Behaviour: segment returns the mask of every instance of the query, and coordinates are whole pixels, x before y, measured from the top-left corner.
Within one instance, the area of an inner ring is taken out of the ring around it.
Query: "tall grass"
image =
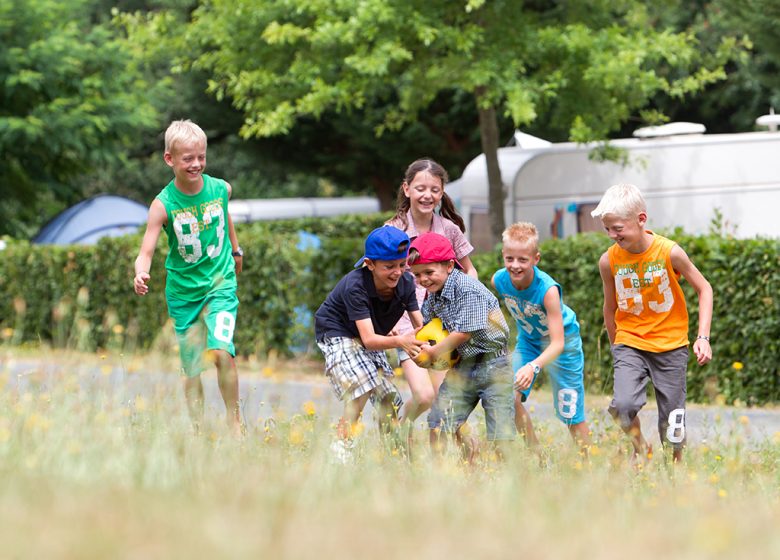
[[[332,419],[309,402],[303,409],[252,422],[243,441],[234,441],[223,428],[220,410],[210,411],[200,436],[192,432],[173,364],[114,355],[93,359],[58,352],[48,357],[58,361],[57,372],[46,367],[46,358],[28,371],[12,367],[15,354],[6,348],[0,355],[0,521],[0,557],[9,558],[449,558],[780,558],[780,533],[776,530],[780,511],[780,440],[747,445],[740,424],[711,443],[689,447],[684,465],[671,467],[659,453],[647,464],[634,468],[623,451],[624,440],[610,423],[595,421],[590,461],[583,461],[558,423],[540,424],[545,457],[541,462],[517,441],[502,462],[485,450],[475,465],[466,465],[453,449],[438,459],[429,454],[424,433],[418,432],[411,461],[380,440],[370,424],[359,440],[357,461],[347,466],[334,463],[328,449],[333,432]],[[116,383],[116,368],[123,370],[123,383]]]

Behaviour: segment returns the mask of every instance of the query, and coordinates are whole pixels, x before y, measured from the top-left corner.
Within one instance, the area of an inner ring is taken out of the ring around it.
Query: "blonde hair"
[[[527,222],[517,222],[506,228],[502,234],[502,240],[504,244],[509,243],[516,243],[525,245],[529,245],[536,251],[538,251],[539,240],[538,231],[534,224]]]
[[[640,190],[634,184],[622,183],[610,187],[602,197],[597,207],[591,213],[591,217],[600,218],[607,214],[612,214],[623,219],[628,219],[636,217],[641,212],[646,212],[646,202]]]
[[[202,144],[205,148],[207,145],[207,137],[203,130],[195,123],[188,119],[184,120],[180,120],[172,121],[165,133],[165,153],[171,153],[180,144]]]

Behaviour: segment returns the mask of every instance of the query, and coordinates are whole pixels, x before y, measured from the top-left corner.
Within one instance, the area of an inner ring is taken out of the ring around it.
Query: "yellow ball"
[[[416,339],[426,342],[432,347],[446,338],[449,333],[443,326],[441,319],[434,318],[424,326],[416,335]],[[457,363],[458,359],[457,352],[453,351],[447,356],[442,356],[435,362],[426,367],[436,370],[446,370],[451,368]],[[424,358],[425,354],[424,351],[420,356]]]

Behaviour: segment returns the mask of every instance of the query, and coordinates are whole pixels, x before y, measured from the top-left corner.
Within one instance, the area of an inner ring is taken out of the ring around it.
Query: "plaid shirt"
[[[497,299],[481,282],[455,269],[449,276],[441,290],[433,295],[429,293],[422,307],[423,319],[427,323],[434,317],[439,317],[442,321],[444,328],[450,332],[471,333],[471,338],[456,349],[463,358],[473,358],[481,354],[499,353],[507,349],[509,330]]]

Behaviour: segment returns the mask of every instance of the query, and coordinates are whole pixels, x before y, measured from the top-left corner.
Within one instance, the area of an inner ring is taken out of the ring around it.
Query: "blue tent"
[[[147,221],[148,208],[142,204],[121,196],[103,194],[84,200],[61,212],[42,227],[36,236],[32,239],[33,243],[46,244],[94,244],[100,238],[106,236],[115,237],[137,232],[139,227]]]

